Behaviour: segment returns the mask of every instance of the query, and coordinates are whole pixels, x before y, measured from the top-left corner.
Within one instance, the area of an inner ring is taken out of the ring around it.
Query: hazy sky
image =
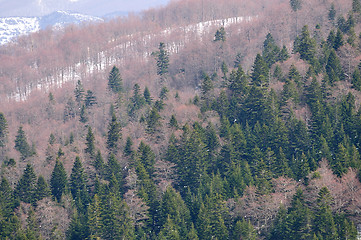
[[[171,0],[0,0],[0,17],[11,16],[38,16],[45,15],[57,10],[69,10],[87,14],[99,16],[118,11],[126,12],[131,11],[138,11],[150,8],[164,5]]]

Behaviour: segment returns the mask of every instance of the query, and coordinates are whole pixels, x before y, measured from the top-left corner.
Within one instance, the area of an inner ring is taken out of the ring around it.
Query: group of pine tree
[[[133,95],[127,101],[119,101],[123,96],[122,78],[118,68],[114,66],[109,74],[108,83],[109,92],[117,97],[110,111],[106,141],[107,153],[100,152],[95,145],[95,137],[92,127],[87,125],[84,154],[86,160],[76,156],[70,175],[66,172],[63,163],[63,151],[59,149],[50,180],[37,175],[32,165],[28,164],[13,190],[6,178],[2,177],[0,187],[0,239],[41,239],[40,227],[34,215],[38,202],[47,197],[60,204],[67,195],[73,200],[71,221],[66,235],[67,239],[247,239],[341,239],[357,239],[356,227],[346,213],[335,213],[331,211],[332,197],[326,186],[319,191],[315,208],[305,200],[302,190],[298,189],[288,209],[281,204],[276,218],[267,232],[259,232],[249,220],[231,216],[226,205],[228,199],[241,197],[247,187],[256,187],[258,194],[265,195],[273,192],[271,179],[283,176],[295,179],[307,185],[309,174],[318,168],[318,163],[326,158],[334,172],[339,178],[351,168],[361,170],[361,109],[356,109],[356,97],[350,92],[336,99],[331,97],[338,82],[347,80],[338,55],[338,50],[348,43],[356,52],[355,19],[360,17],[361,7],[354,0],[353,9],[346,20],[340,16],[326,40],[318,39],[317,30],[313,37],[308,26],[304,26],[295,40],[293,52],[308,64],[307,74],[302,76],[294,64],[286,72],[281,71],[280,63],[287,60],[290,54],[286,47],[279,47],[270,33],[266,36],[262,53],[257,54],[251,73],[247,74],[237,60],[232,68],[224,63],[220,67],[223,77],[205,74],[200,84],[199,96],[195,96],[191,103],[199,107],[203,115],[212,110],[218,113],[220,120],[219,128],[210,123],[190,122],[182,126],[178,124],[176,116],[164,121],[162,111],[169,95],[165,85],[155,101],[147,87],[142,91],[138,83],[133,86]],[[123,138],[119,114],[114,105],[126,102],[128,121],[139,121],[143,123],[149,135],[155,136],[165,128],[180,132],[177,136],[172,134],[167,148],[159,157],[173,165],[177,177],[163,194],[158,190],[156,175],[156,155],[145,141],[134,147],[132,138],[128,137],[123,148],[120,143]],[[81,123],[87,124],[87,114],[97,102],[95,93],[90,90],[86,93],[80,80],[74,92],[75,102],[71,97],[64,108],[64,122],[77,117]],[[24,130],[20,125],[15,140],[15,148],[20,154],[19,162],[36,155],[35,146],[29,145]],[[157,59],[158,74],[164,84],[168,73],[169,57],[164,43],[160,43],[159,50],[152,55]],[[132,189],[146,207],[137,215],[131,215],[131,211],[124,198],[125,194]],[[7,136],[7,123],[4,114],[0,113],[0,149],[10,145]],[[31,205],[25,228],[21,223],[16,211],[23,202]],[[352,88],[361,91],[361,64],[354,69],[351,78]],[[311,113],[307,122],[296,117],[295,106],[308,107]],[[96,170],[95,176],[87,176],[82,161],[90,162]],[[215,35],[215,41],[227,42],[225,29],[221,28]],[[270,81],[283,83],[283,90],[277,93],[270,86]],[[136,175],[136,186],[128,186],[126,179],[131,174]],[[334,6],[330,6],[328,17],[330,21],[336,21]],[[16,161],[12,159],[7,162],[8,167],[16,166]],[[147,108],[147,115],[138,115],[139,110]],[[299,9],[299,1],[291,1],[296,6],[294,12]],[[127,168],[121,167],[120,158],[127,163]],[[52,134],[49,139],[49,145],[56,141]]]

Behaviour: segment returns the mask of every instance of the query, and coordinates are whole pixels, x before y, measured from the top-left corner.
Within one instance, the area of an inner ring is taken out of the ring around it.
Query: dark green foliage
[[[57,160],[53,171],[51,176],[50,183],[51,191],[54,198],[55,198],[59,203],[64,192],[65,193],[67,185],[67,175],[64,167],[62,163],[58,160]]]
[[[15,141],[15,149],[20,152],[22,159],[26,159],[28,157],[32,156],[33,154],[32,150],[29,144],[28,144],[26,136],[22,126],[20,126],[17,132],[16,138]]]
[[[36,189],[36,199],[39,200],[44,199],[42,198],[49,197],[51,194],[51,192],[49,187],[43,176],[40,175],[38,178]]]
[[[357,67],[353,73],[352,78],[352,87],[357,90],[360,91],[361,91],[361,74],[359,69]]]
[[[338,29],[335,37],[334,40],[333,44],[333,48],[337,51],[340,47],[344,45],[343,36],[342,31],[341,33],[340,29]]]
[[[80,117],[79,121],[83,123],[86,123],[88,120],[88,116],[87,112],[86,107],[87,106],[83,105],[82,104],[80,112],[80,116],[78,117]]]
[[[95,155],[95,139],[94,134],[91,127],[89,125],[88,130],[88,132],[86,138],[86,147],[84,151],[92,157],[96,156]]]
[[[87,204],[89,203],[89,196],[87,186],[87,177],[85,173],[81,162],[79,157],[77,156],[74,163],[70,177],[69,182],[70,191],[75,201],[75,203],[78,208],[78,212],[80,213],[85,210],[86,211]]]
[[[124,156],[131,156],[133,153],[133,148],[132,150],[133,142],[132,140],[129,135],[126,140],[126,143],[124,149]]]
[[[296,12],[301,9],[302,5],[302,4],[301,0],[290,0],[290,4],[292,9],[292,11]]]
[[[154,172],[155,156],[149,145],[146,144],[142,141],[139,146],[138,148],[138,152],[139,160],[144,167],[145,169],[148,173],[150,177],[152,176]]]
[[[65,122],[71,119],[75,118],[76,114],[77,116],[77,112],[76,110],[77,108],[75,103],[73,99],[74,98],[69,98],[64,109],[63,118],[64,122]]]
[[[84,93],[85,91],[81,81],[79,80],[78,79],[74,92],[75,98],[77,103],[79,104],[83,102],[84,98]]]
[[[97,104],[97,100],[95,95],[93,91],[89,90],[87,90],[87,91],[84,102],[86,107],[90,107],[96,104]]]
[[[330,9],[328,13],[328,18],[330,21],[334,21],[336,16],[336,12],[334,4],[332,2]]]
[[[297,37],[294,43],[294,52],[296,52],[300,53],[300,57],[304,60],[310,62],[311,64],[315,64],[316,58],[315,59],[316,51],[316,43],[315,39],[311,38],[308,27],[307,25],[302,28],[302,30],[301,35]]]
[[[28,203],[35,203],[37,199],[36,196],[36,184],[37,178],[32,165],[31,164],[27,164],[26,168],[22,176],[19,180],[14,191],[15,196],[19,198],[22,201]]]
[[[173,115],[172,115],[169,121],[169,126],[175,129],[178,129],[179,125],[178,127],[178,122],[175,116]]]
[[[252,84],[255,86],[264,87],[268,86],[269,80],[268,75],[269,77],[269,69],[266,63],[260,54],[257,54],[253,67],[253,70],[251,78],[252,78]]]
[[[334,50],[331,50],[330,54],[327,61],[326,68],[326,72],[328,76],[328,78],[331,84],[333,84],[338,81],[343,80],[343,72],[339,59]]]
[[[288,51],[285,45],[284,44],[279,54],[278,59],[278,60],[282,62],[286,61],[289,57]]]
[[[10,185],[7,179],[3,176],[1,177],[0,188],[0,221],[4,221],[3,220],[11,217],[13,213],[13,210],[18,206],[18,202]],[[0,229],[0,233],[2,232]]]
[[[361,5],[360,0],[353,0],[352,3],[352,11],[355,13],[360,13],[361,11]]]
[[[163,86],[159,95],[159,97],[161,100],[165,100],[168,99],[168,92],[169,92],[168,88],[164,86],[164,88]]]
[[[138,110],[144,106],[146,102],[145,101],[144,97],[141,95],[140,90],[140,86],[137,84],[135,84],[133,88],[133,95],[130,100],[130,103],[128,107],[128,112],[129,116],[134,116],[137,110]]]
[[[122,92],[123,88],[122,83],[122,79],[119,70],[116,66],[113,66],[113,67],[109,74],[108,79],[108,85],[109,89],[115,93],[119,93]]]
[[[168,73],[169,61],[169,54],[164,43],[162,42],[160,42],[159,47],[159,51],[153,53],[153,54],[156,58],[157,62],[157,74],[162,77],[163,77]]]
[[[150,105],[152,101],[151,95],[149,90],[148,87],[145,87],[143,94],[145,101],[148,105]]]
[[[244,218],[242,221],[240,220],[235,223],[233,233],[233,237],[232,239],[256,240],[257,239],[257,235],[255,230],[250,221],[247,222]]]
[[[150,133],[154,133],[158,130],[161,125],[160,118],[161,120],[161,117],[157,109],[153,107],[150,112],[147,118],[147,131]]]
[[[271,34],[269,33],[268,33],[265,40],[263,44],[263,50],[262,55],[264,59],[265,62],[267,63],[268,67],[272,66],[275,62],[279,60],[280,50],[280,48],[276,45],[274,40]],[[286,53],[287,55],[287,50]]]
[[[7,121],[3,113],[1,111],[0,114],[0,147],[4,147],[6,144],[7,140],[8,130]]]
[[[215,42],[219,41],[224,42],[226,41],[226,33],[224,27],[221,27],[221,28],[217,30],[215,34],[214,39]]]
[[[107,148],[109,151],[110,152],[117,152],[118,148],[118,142],[121,138],[121,126],[116,117],[114,113],[112,116],[112,118],[108,126],[108,133],[107,140],[106,145],[107,143]]]

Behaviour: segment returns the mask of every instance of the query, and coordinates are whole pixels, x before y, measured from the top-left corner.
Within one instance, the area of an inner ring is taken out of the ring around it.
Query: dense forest
[[[78,27],[72,26],[60,31],[48,30],[22,37],[8,45],[0,47],[0,239],[219,239],[277,240],[288,239],[338,240],[359,239],[361,228],[361,0],[333,1],[322,0],[246,1],[184,0],[174,1],[162,8],[145,11],[139,16],[131,16],[106,23]],[[52,79],[53,83],[30,91],[40,78]],[[204,25],[218,23],[202,33],[190,27],[200,23]],[[247,21],[236,20],[233,25],[226,25],[227,19],[249,16]],[[17,91],[27,97],[13,98],[11,94]],[[63,80],[69,72],[73,76],[69,81]]]

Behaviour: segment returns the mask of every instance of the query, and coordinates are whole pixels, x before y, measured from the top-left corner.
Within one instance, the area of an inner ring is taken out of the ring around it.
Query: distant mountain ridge
[[[48,27],[53,27],[60,28],[65,26],[69,24],[78,24],[86,22],[100,22],[105,21],[101,18],[83,14],[77,13],[73,13],[65,11],[57,11],[42,17],[8,17],[0,18],[0,46],[9,42],[14,38],[18,36],[35,32]]]

